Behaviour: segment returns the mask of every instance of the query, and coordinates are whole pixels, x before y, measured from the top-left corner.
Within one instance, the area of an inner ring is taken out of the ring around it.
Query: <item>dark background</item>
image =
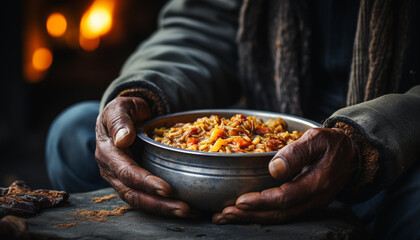
[[[16,179],[24,180],[33,188],[51,188],[45,169],[45,155],[44,151],[46,137],[49,126],[57,115],[66,108],[78,102],[88,100],[99,100],[102,94],[110,82],[117,77],[120,69],[124,61],[135,48],[156,29],[157,17],[159,11],[166,1],[162,0],[115,0],[114,21],[110,32],[101,37],[100,46],[94,51],[85,51],[77,45],[77,41],[67,41],[72,37],[77,37],[78,32],[70,31],[76,29],[82,15],[94,1],[80,0],[73,1],[55,0],[24,0],[22,1],[9,1],[2,12],[1,31],[1,53],[0,122],[0,186],[7,186]],[[37,35],[51,51],[53,55],[53,61],[49,69],[41,73],[36,81],[28,79],[24,72],[25,56],[32,53],[24,47],[29,43],[35,42],[34,38],[28,32],[35,31]],[[48,34],[45,25],[47,18],[53,12],[62,12],[68,20],[68,29],[63,37],[53,37]]]

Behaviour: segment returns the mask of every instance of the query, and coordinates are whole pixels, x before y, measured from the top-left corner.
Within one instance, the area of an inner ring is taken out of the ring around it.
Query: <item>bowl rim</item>
[[[318,128],[322,126],[321,124],[306,118],[301,117],[288,114],[267,111],[259,110],[239,109],[233,108],[235,109],[206,109],[183,111],[164,115],[153,118],[141,125],[137,132],[137,136],[142,140],[147,143],[159,148],[180,153],[196,155],[204,156],[223,157],[248,157],[255,156],[253,157],[273,156],[278,152],[276,151],[260,153],[227,153],[211,152],[197,151],[178,148],[163,144],[156,141],[146,135],[144,131],[144,128],[153,123],[164,119],[174,117],[186,115],[198,114],[215,113],[215,114],[219,113],[230,114],[230,113],[237,114],[241,113],[247,116],[267,117],[276,116],[281,117],[285,121],[293,119],[294,121],[301,122],[311,125],[312,128]]]

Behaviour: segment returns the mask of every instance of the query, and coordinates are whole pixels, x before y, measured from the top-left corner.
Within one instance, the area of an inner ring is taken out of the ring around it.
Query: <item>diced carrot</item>
[[[227,142],[221,138],[219,138],[211,148],[209,152],[215,152],[219,151],[219,150],[223,145],[227,145]]]
[[[217,127],[215,127],[212,131],[210,138],[211,141],[215,141],[219,138],[225,136],[225,134],[223,130],[224,129],[221,129]]]
[[[187,143],[190,144],[199,144],[197,143],[201,140],[198,138],[194,137],[190,137],[188,138],[187,139]]]
[[[250,141],[248,141],[241,137],[234,137],[232,143],[237,146],[241,148],[246,147],[252,144],[252,142]]]

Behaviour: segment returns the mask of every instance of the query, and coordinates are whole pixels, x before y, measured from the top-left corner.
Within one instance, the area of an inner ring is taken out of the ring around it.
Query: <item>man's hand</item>
[[[236,200],[236,205],[225,208],[221,213],[213,214],[213,221],[218,224],[238,222],[247,223],[280,223],[295,218],[313,210],[326,206],[331,203],[340,190],[346,185],[357,167],[355,150],[351,141],[341,129],[332,129],[320,128],[309,130],[298,140],[288,145],[279,151],[271,161],[269,165],[269,170],[272,176],[278,179],[283,179],[297,174],[292,181],[283,184],[279,187],[265,190],[266,191],[248,193],[241,196]]]
[[[96,148],[95,157],[98,163],[102,177],[113,187],[123,200],[127,202],[130,206],[159,215],[168,216],[188,217],[190,214],[190,208],[186,203],[168,198],[171,194],[171,188],[168,183],[152,174],[139,166],[132,158],[131,153],[128,148],[132,145],[136,136],[136,130],[135,126],[143,122],[151,117],[151,112],[149,106],[143,99],[135,97],[117,97],[106,106],[102,113],[98,116],[96,124]]]

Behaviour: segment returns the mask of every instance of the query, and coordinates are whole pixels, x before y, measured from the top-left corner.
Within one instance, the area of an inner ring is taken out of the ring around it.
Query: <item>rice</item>
[[[287,125],[282,118],[270,119],[264,122],[253,116],[246,117],[242,114],[237,114],[228,119],[222,118],[217,115],[199,118],[194,123],[178,123],[169,128],[155,128],[152,134],[155,141],[171,146],[179,148],[197,151],[231,153],[257,153],[277,151],[292,142],[300,138],[303,134],[296,131],[290,133],[286,129]]]

